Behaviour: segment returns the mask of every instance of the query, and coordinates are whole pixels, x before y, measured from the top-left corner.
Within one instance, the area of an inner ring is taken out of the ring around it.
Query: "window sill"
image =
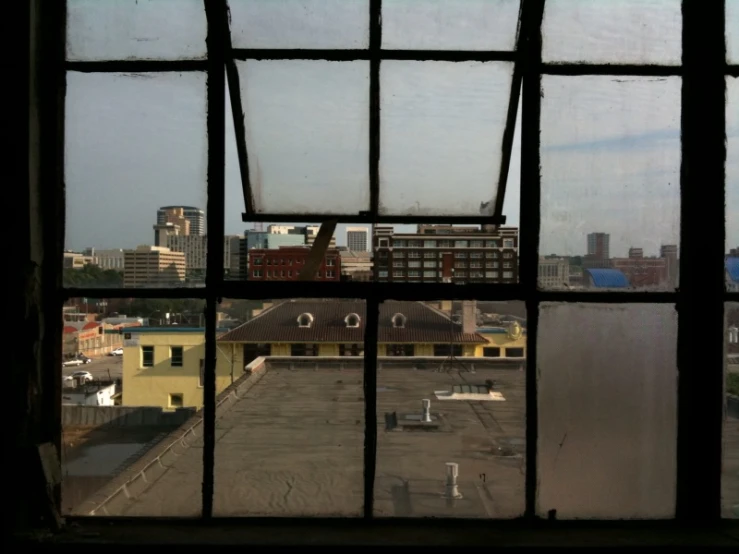
[[[70,519],[62,531],[54,535],[26,537],[17,540],[63,547],[73,544],[99,545],[109,543],[133,545],[163,544],[276,545],[367,545],[462,546],[529,547],[700,546],[739,547],[739,521],[725,521],[712,526],[697,526],[674,522],[540,522],[532,523],[491,521],[389,520],[263,519],[218,519],[207,522],[202,520],[130,519]]]

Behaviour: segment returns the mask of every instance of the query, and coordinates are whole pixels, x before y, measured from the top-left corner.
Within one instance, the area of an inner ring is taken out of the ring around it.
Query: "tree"
[[[105,270],[96,265],[88,264],[80,269],[65,268],[63,271],[63,282],[65,287],[107,287],[114,288],[123,286],[123,273],[112,269]]]

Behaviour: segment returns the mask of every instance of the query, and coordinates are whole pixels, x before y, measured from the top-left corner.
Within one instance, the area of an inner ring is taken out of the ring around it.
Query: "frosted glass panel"
[[[675,513],[676,482],[677,394],[676,340],[677,336],[677,313],[673,305],[635,304],[566,304],[544,303],[541,307],[537,342],[538,408],[538,482],[537,512],[541,516],[555,515],[557,519],[590,518],[671,518]]]
[[[382,4],[382,47],[386,49],[473,50],[512,50],[515,46],[520,0],[448,0],[444,1],[432,0],[384,0]]]
[[[231,0],[229,4],[231,16],[232,43],[235,48],[293,48],[316,49],[341,48],[367,48],[369,32],[369,9],[368,0]]]
[[[725,0],[726,19],[727,62],[734,64],[739,64],[739,0]]]
[[[171,60],[204,58],[207,52],[206,45],[207,24],[203,0],[67,0],[67,59],[72,60],[151,59]]]
[[[169,239],[190,235],[191,240],[205,240],[206,173],[207,163],[206,106],[206,74],[197,72],[129,74],[68,72],[65,116],[66,248],[75,252],[65,255],[65,266],[76,278],[86,275],[91,279],[66,284],[90,286],[189,286],[185,253],[157,253],[153,246],[169,248]],[[96,264],[103,270],[102,258],[124,258],[130,254],[143,272],[133,270],[116,276],[120,267],[107,276],[92,270]],[[149,251],[133,252],[141,246]]]
[[[511,86],[512,64],[499,62],[422,62],[388,61],[381,65],[381,106],[380,211],[385,214],[440,215],[485,215],[492,212],[498,183],[502,144]]]
[[[341,62],[290,60],[286,61],[257,61],[237,62],[241,77],[241,86],[244,105],[250,174],[257,211],[269,213],[335,213],[350,214],[369,209],[369,122],[369,64],[363,61]]]
[[[618,288],[623,290],[674,289],[678,282],[680,203],[680,127],[681,83],[680,78],[615,78],[603,76],[568,77],[544,76],[541,121],[541,158],[542,186],[540,253],[563,258],[570,266],[569,288]]]
[[[725,305],[726,341],[725,391],[725,416],[723,428],[722,491],[722,518],[739,518],[739,303],[729,303]]]
[[[726,129],[727,141],[726,178],[726,252],[739,249],[739,78],[727,77],[727,86]],[[730,280],[729,284],[734,287],[733,290],[739,290],[739,278],[734,270],[734,280],[727,276]],[[732,257],[739,257],[739,251],[735,251]]]
[[[639,63],[680,64],[682,50],[681,41],[682,25],[681,0],[546,0],[543,24],[543,60],[549,62]]]

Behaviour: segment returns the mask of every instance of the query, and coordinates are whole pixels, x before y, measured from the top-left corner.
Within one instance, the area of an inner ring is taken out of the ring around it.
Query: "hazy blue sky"
[[[611,254],[624,256],[629,246],[642,246],[649,255],[657,252],[660,244],[677,243],[679,232],[679,79],[575,78],[545,77],[542,107],[542,253],[583,254],[587,232],[611,232]],[[69,73],[66,115],[67,248],[128,248],[151,242],[157,207],[168,204],[206,205],[205,75],[184,73],[129,75]],[[385,62],[381,72],[381,205],[389,213],[443,214],[448,213],[478,214],[480,202],[494,199],[500,160],[500,144],[511,70],[506,63]],[[249,61],[239,63],[252,179],[260,208],[266,211],[356,212],[368,206],[368,62]],[[549,0],[544,18],[544,55],[547,60],[680,63],[680,0]],[[191,59],[205,56],[205,22],[201,0],[69,0],[69,59]],[[388,48],[507,49],[514,44],[518,0],[384,0],[383,45]],[[367,46],[367,0],[231,0],[233,43],[238,47],[362,48]],[[728,243],[739,246],[739,89],[734,78],[729,85],[727,127]],[[239,235],[248,226],[240,221],[244,209],[230,112],[227,125],[226,232]],[[510,225],[518,225],[520,154],[518,128],[505,207]],[[739,0],[727,0],[729,58],[739,62]],[[344,243],[342,226],[336,238]]]

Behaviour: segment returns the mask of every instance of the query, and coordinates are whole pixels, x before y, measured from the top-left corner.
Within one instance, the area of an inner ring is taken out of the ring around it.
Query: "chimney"
[[[457,482],[459,470],[457,463],[447,462],[446,465],[446,484],[444,496],[449,499],[457,499],[462,498],[462,494],[459,491]]]
[[[476,300],[466,300],[462,302],[462,332],[466,334],[475,334],[477,327],[477,315]]]
[[[430,411],[430,399],[422,399],[422,416],[421,421],[428,423],[432,421]]]

